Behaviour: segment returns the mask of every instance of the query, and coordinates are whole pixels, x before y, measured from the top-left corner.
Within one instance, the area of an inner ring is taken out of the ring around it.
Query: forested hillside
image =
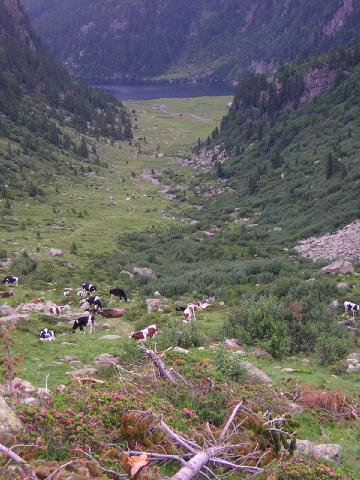
[[[267,0],[263,1],[243,0],[181,0],[112,0],[105,2],[98,0],[24,0],[38,32],[59,60],[65,64],[72,73],[89,78],[140,78],[164,76],[171,78],[203,78],[236,80],[241,71],[251,68],[257,71],[272,69],[280,59],[287,61],[305,57],[314,52],[321,52],[335,46],[346,46],[359,37],[360,4],[352,0],[320,0],[315,3],[310,0]]]
[[[256,212],[261,224],[275,224],[288,230],[297,238],[335,228],[359,217],[360,207],[358,194],[360,183],[359,137],[360,129],[359,117],[360,109],[360,47],[357,45],[349,49],[336,51],[293,66],[280,65],[273,80],[268,80],[264,75],[250,74],[243,77],[236,91],[235,98],[227,116],[222,119],[220,130],[216,129],[206,143],[211,146],[221,145],[226,157],[224,164],[218,166],[218,176],[227,179],[227,184],[236,190],[239,204],[244,207],[244,216]]]
[[[82,161],[90,157],[86,138],[79,135],[106,136],[116,139],[131,138],[131,128],[128,115],[123,106],[109,95],[98,90],[91,89],[81,82],[73,81],[63,67],[57,65],[44,51],[38,38],[34,35],[26,15],[17,0],[0,0],[0,113],[0,185],[5,196],[4,186],[14,193],[14,189],[33,195],[38,193],[37,185],[52,173],[59,173],[64,163],[71,166],[64,172],[68,175],[72,168],[79,167]]]

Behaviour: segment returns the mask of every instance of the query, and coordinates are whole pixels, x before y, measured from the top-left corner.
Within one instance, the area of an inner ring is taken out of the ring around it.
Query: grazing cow
[[[186,308],[183,313],[184,315],[184,321],[187,322],[188,322],[193,318],[196,320],[195,310],[198,309],[198,305],[196,304],[189,304]]]
[[[109,293],[110,293],[110,298],[114,297],[118,297],[120,299],[124,299],[125,302],[129,301],[128,300],[128,298],[124,290],[119,288],[113,288],[115,289],[111,289]]]
[[[71,298],[72,296],[72,289],[70,289],[66,288],[63,293],[63,296],[67,299]]]
[[[151,338],[156,335],[158,330],[156,325],[155,324],[148,327],[147,327],[140,331],[136,332],[132,332],[129,336],[129,338],[131,338],[139,342],[144,342],[148,339],[146,338]]]
[[[55,316],[60,317],[63,312],[65,308],[64,306],[53,306],[49,307],[49,314]]]
[[[86,299],[81,300],[80,303],[81,308],[85,308],[87,305],[87,309],[91,307],[92,307],[94,311],[97,311],[102,309],[103,307],[99,296],[91,296]]]
[[[55,336],[53,331],[47,328],[44,328],[40,330],[40,332],[39,337],[40,341],[51,341],[55,340]]]
[[[88,292],[87,292],[81,288],[80,288],[76,290],[76,293],[78,297],[82,297],[83,298],[88,296]]]
[[[184,310],[185,311],[187,307],[181,306],[177,306],[176,305],[175,310],[179,312],[183,312],[184,314]]]
[[[82,289],[89,295],[94,292],[96,291],[96,288],[93,284],[89,283],[82,283]]]
[[[1,282],[1,284],[8,285],[18,285],[18,277],[10,275],[8,276],[6,276]]]
[[[74,322],[72,329],[73,333],[75,333],[78,327],[80,331],[84,332],[84,327],[89,326],[89,330],[90,335],[94,330],[95,333],[95,317],[89,312],[85,312],[86,314],[85,316],[77,318]]]
[[[360,310],[360,306],[354,303],[347,301],[344,302],[345,313],[347,316],[347,313],[352,312],[352,316],[355,317],[356,313]]]

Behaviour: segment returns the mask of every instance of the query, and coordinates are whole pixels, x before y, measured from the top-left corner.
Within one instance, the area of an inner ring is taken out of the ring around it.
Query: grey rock
[[[238,350],[240,346],[239,342],[235,339],[227,339],[223,342],[225,347],[232,350]]]
[[[134,274],[138,274],[140,276],[152,279],[156,279],[157,278],[153,271],[150,268],[146,267],[134,267],[133,270]]]
[[[341,282],[337,284],[337,287],[338,289],[347,290],[349,287],[348,283],[344,282]]]
[[[310,455],[320,459],[331,460],[337,462],[340,460],[341,446],[337,444],[316,444],[308,440],[297,440],[296,445],[296,449],[295,453],[298,455],[310,456]]]
[[[6,402],[4,398],[0,396],[0,441],[5,443],[12,434],[16,434],[20,433],[23,429],[23,427],[19,419],[13,410],[9,406]]]
[[[120,273],[121,274],[123,274],[127,275],[131,280],[134,276],[134,274],[128,271],[124,270],[123,269]]]
[[[16,315],[17,313],[17,312],[14,308],[9,306],[5,304],[1,305],[0,306],[0,316],[5,316]]]
[[[115,363],[117,362],[117,358],[107,353],[105,353],[100,355],[95,358],[94,363],[96,365],[101,365],[105,364],[110,361]]]
[[[338,260],[324,267],[320,270],[321,273],[326,274],[340,274],[354,273],[355,270],[351,262],[344,260]]]
[[[32,397],[28,397],[24,399],[20,402],[23,405],[30,407],[34,406],[39,405],[40,402],[38,398]]]
[[[28,321],[29,321],[29,316],[27,315],[16,313],[18,314],[11,315],[4,317],[0,317],[0,325],[14,324],[19,323],[24,323]]]
[[[282,372],[291,373],[295,371],[295,369],[287,367],[288,368],[282,368],[281,370]]]
[[[349,366],[348,364],[347,372],[350,373],[359,373],[360,371],[360,364],[352,365],[351,363]]]
[[[339,301],[335,299],[330,303],[330,308],[334,310],[337,310],[339,307]]]
[[[107,335],[100,337],[100,340],[104,340],[111,341],[117,340],[121,338],[119,335]]]
[[[159,310],[166,302],[166,300],[161,298],[152,299],[148,298],[150,299],[146,299],[147,310],[149,314],[150,313],[155,310],[159,311]]]
[[[64,255],[64,251],[62,249],[50,248],[48,251],[49,256],[54,256],[52,257],[58,256],[62,256]]]
[[[273,382],[272,381],[268,375],[260,369],[250,363],[246,361],[241,361],[241,363],[244,367],[249,375],[249,376],[260,383],[265,383],[270,384]]]

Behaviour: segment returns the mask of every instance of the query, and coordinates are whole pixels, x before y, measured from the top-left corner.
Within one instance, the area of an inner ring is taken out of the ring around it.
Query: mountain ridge
[[[289,62],[336,47],[350,45],[355,38],[360,39],[357,26],[360,19],[360,6],[352,0],[321,0],[315,4],[308,0],[267,0],[263,2],[246,0],[200,0],[194,5],[191,1],[167,0],[110,1],[105,4],[96,0],[85,2],[81,0],[71,1],[23,0],[39,33],[52,52],[74,74],[88,78],[107,79],[147,78],[159,77],[169,79],[206,80],[222,80],[235,81],[244,70],[253,70],[259,73],[273,70],[280,59]]]

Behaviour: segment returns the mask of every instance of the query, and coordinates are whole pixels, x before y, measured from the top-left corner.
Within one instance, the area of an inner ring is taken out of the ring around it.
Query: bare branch
[[[83,450],[79,448],[75,450],[80,452],[86,457],[92,461],[94,461],[97,463],[100,470],[116,479],[117,480],[122,480],[129,477],[125,474],[121,474],[112,470],[106,469],[99,464],[98,460],[97,460],[91,455]]]
[[[220,441],[224,439],[226,436],[233,422],[241,408],[242,408],[243,404],[242,402],[241,402],[237,404],[233,410],[231,415],[228,420],[220,436]]]
[[[60,466],[55,470],[50,475],[45,478],[45,480],[54,480],[57,476],[58,473],[63,469],[67,467],[76,464],[74,463],[78,463],[76,461],[72,460]]]

